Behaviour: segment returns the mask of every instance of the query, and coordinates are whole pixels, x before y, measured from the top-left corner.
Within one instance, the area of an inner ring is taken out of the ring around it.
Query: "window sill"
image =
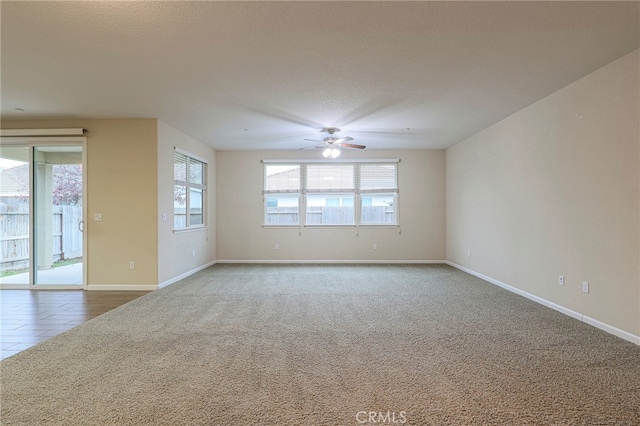
[[[378,224],[380,225],[373,224],[361,225],[357,226],[352,224],[348,225],[303,225],[286,225],[282,224],[278,225],[271,225],[263,224],[262,227],[266,229],[275,229],[273,228],[290,229],[304,228],[307,229],[320,229],[335,228],[339,229],[344,228],[350,229],[354,228],[377,229],[396,229],[401,226],[398,224]]]
[[[174,229],[172,233],[177,234],[185,233],[201,231],[210,229],[209,228],[209,226],[199,226],[195,227],[191,227],[178,229]]]
[[[332,228],[339,229],[352,229],[356,228],[356,225],[352,224],[341,225],[333,224],[320,225],[316,224],[317,225],[305,225],[304,228],[309,229],[325,229],[329,228],[334,229]]]

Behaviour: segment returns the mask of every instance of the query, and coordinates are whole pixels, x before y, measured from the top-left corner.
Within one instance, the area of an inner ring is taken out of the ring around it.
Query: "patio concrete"
[[[83,277],[83,263],[77,263],[75,264],[37,271],[37,277],[36,281],[38,285],[46,286],[47,285],[82,285]],[[28,272],[0,278],[0,284],[29,284],[29,274]]]

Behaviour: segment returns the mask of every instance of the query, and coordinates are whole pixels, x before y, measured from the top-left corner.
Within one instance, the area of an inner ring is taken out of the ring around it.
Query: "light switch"
[[[94,221],[102,221],[103,219],[102,214],[100,213],[96,213],[94,216]]]

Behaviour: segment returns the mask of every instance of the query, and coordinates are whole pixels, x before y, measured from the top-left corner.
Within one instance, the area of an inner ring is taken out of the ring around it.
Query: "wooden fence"
[[[25,268],[29,267],[29,219],[28,205],[21,204],[17,205],[10,205],[0,204],[0,272],[8,270]],[[79,228],[79,224],[82,220],[82,206],[53,206],[53,225],[52,229],[53,245],[53,261],[82,257],[82,233]]]

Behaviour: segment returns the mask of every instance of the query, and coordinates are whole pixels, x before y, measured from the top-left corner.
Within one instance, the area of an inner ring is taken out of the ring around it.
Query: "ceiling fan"
[[[322,153],[325,158],[335,158],[339,156],[340,152],[339,148],[365,149],[367,146],[362,145],[347,143],[355,139],[347,136],[339,138],[333,135],[341,130],[332,127],[321,130],[330,134],[322,140],[305,139],[303,140],[321,143],[318,145],[300,148],[303,149],[324,149],[323,153]]]

